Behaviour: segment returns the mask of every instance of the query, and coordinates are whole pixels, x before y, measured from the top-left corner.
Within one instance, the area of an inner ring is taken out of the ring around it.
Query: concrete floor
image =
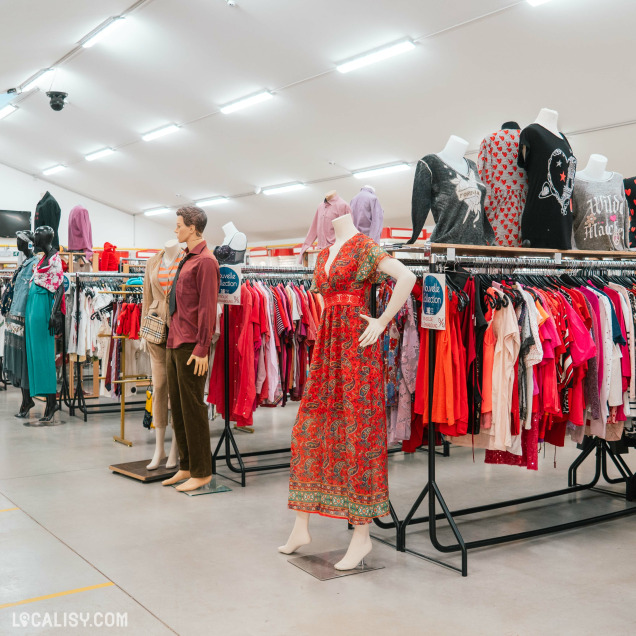
[[[77,634],[285,635],[452,634],[473,635],[633,635],[636,631],[635,577],[636,549],[636,516],[540,538],[470,552],[468,578],[375,541],[372,558],[386,568],[322,583],[289,563],[275,548],[285,541],[294,519],[286,507],[287,471],[252,475],[244,489],[223,477],[219,481],[232,487],[231,492],[192,498],[157,484],[142,484],[107,471],[110,464],[151,458],[154,436],[141,426],[141,414],[130,414],[127,435],[135,444],[131,449],[112,442],[120,427],[117,415],[92,416],[87,424],[62,412],[63,426],[29,429],[12,416],[18,410],[18,391],[0,392],[0,634]],[[554,469],[554,448],[548,450],[537,473],[510,467],[484,465],[482,453],[454,447],[450,458],[438,459],[438,481],[452,509],[566,486],[567,467],[577,453],[573,444],[558,450]],[[535,503],[518,512],[501,511],[462,520],[461,529],[468,540],[622,508],[624,500],[591,493]],[[390,484],[394,506],[403,517],[423,485],[428,465],[425,454],[390,458]],[[297,405],[257,411],[255,435],[237,434],[243,451],[286,446]],[[350,535],[344,522],[315,517],[311,521],[313,544],[300,552],[310,554],[347,547]],[[94,612],[127,613],[127,628],[87,628],[33,627],[34,619],[62,622],[66,612],[81,612],[92,621]],[[416,527],[409,531],[409,546],[458,566],[458,555],[440,555],[431,546],[426,533]],[[3,605],[70,591],[74,593],[7,607]],[[391,533],[374,527],[373,533],[391,540]],[[211,427],[217,440],[221,425],[218,419]],[[593,474],[588,464],[580,477]]]

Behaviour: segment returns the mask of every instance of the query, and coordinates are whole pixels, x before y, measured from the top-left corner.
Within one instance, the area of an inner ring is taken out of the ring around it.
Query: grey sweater
[[[601,181],[590,181],[579,176],[575,178],[572,201],[573,205],[573,232],[576,249],[582,250],[613,251],[624,251],[629,249],[629,214],[626,204],[623,176],[614,172],[609,180]]]
[[[435,154],[426,156],[418,162],[413,186],[412,207],[413,236],[408,242],[413,244],[419,235],[430,210],[435,221],[435,226],[431,238],[431,242],[476,245],[493,244],[495,236],[484,210],[486,187],[480,180],[476,164],[472,160],[466,159],[466,171],[463,175],[449,166]]]

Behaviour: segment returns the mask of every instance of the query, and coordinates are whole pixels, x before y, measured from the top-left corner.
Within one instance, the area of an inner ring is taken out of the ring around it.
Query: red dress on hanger
[[[359,315],[369,315],[368,302],[372,283],[377,281],[376,269],[380,261],[388,256],[373,240],[361,234],[357,234],[344,243],[327,274],[325,264],[329,256],[329,248],[323,249],[318,256],[313,285],[323,295],[325,306],[313,353],[309,376],[292,434],[289,508],[330,517],[346,519],[352,524],[362,525],[389,513],[385,400],[382,369],[381,342],[362,348],[358,346],[358,340],[368,324]]]

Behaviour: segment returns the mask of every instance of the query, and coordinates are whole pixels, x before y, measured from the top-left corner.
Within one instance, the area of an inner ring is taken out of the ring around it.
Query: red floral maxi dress
[[[325,305],[313,353],[308,381],[292,433],[289,508],[330,517],[346,519],[352,524],[362,525],[389,513],[385,400],[382,369],[381,341],[362,349],[357,342],[368,323],[358,315],[369,315],[368,302],[372,282],[378,280],[377,267],[382,259],[390,257],[373,240],[362,234],[357,234],[343,244],[327,275],[324,268],[329,256],[329,248],[323,249],[318,256],[314,277],[314,286],[323,296]]]

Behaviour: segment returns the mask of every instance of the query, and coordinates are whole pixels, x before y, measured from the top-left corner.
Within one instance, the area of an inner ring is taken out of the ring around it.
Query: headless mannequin
[[[390,321],[405,303],[416,281],[416,277],[398,260],[391,258],[380,261],[378,270],[394,278],[396,282],[391,299],[384,313],[378,319],[360,314],[360,317],[367,321],[368,325],[359,340],[360,346],[364,347],[375,343],[382,334]],[[333,566],[338,570],[352,570],[372,551],[372,544],[369,532],[371,524],[355,525],[352,538],[344,558]],[[325,264],[325,271],[328,275],[341,248],[346,242],[358,233],[350,214],[346,214],[332,221],[336,239],[334,244],[329,247],[329,255]],[[308,528],[310,513],[297,511],[295,523],[287,543],[277,549],[284,554],[290,554],[312,541]]]
[[[244,251],[247,246],[247,240],[246,235],[239,231],[231,221],[222,226],[225,236],[223,241],[223,245],[227,245],[236,251]]]
[[[329,201],[338,195],[336,190],[333,190],[328,192],[325,195],[324,200],[328,202]]]
[[[35,251],[39,251],[44,253],[44,257],[40,263],[41,267],[45,267],[49,264],[51,257],[55,255],[57,251],[52,245],[54,237],[54,232],[52,228],[48,226],[41,226],[36,229],[34,233],[34,241]],[[61,302],[64,291],[63,283],[57,290],[54,296],[54,300],[48,327],[57,333],[60,326],[63,328],[63,315],[61,325],[59,324],[59,315],[61,315]],[[38,421],[44,425],[52,421],[55,412],[60,408],[57,401],[57,395],[54,393],[46,395],[46,406],[44,416]]]
[[[155,427],[156,442],[154,455],[150,463],[146,466],[147,470],[154,470],[158,468],[162,460],[166,457],[164,444],[165,440],[166,428]],[[162,261],[164,267],[170,267],[175,261],[180,252],[181,247],[177,239],[171,239],[165,243]],[[178,449],[175,436],[173,434],[169,455],[166,464],[166,468],[176,468],[178,461]]]
[[[545,128],[556,136],[561,138],[562,136],[558,128],[558,112],[547,108],[542,108],[537,117],[534,123],[538,124]]]
[[[28,417],[28,412],[36,405],[31,397],[29,389],[21,388],[22,396],[22,403],[19,412],[14,416],[23,419]],[[19,236],[17,238],[17,246],[20,252],[24,255],[24,259],[27,260],[33,256],[32,242],[24,240],[25,239]]]
[[[606,170],[608,160],[605,156],[598,154],[592,154],[589,159],[585,169],[577,171],[576,178],[582,178],[589,181],[606,181],[612,178],[613,173]]]
[[[537,117],[534,123],[538,124],[559,138],[563,138],[558,129],[558,112],[547,108],[542,108]],[[526,157],[526,145],[520,147],[523,154],[524,160]]]
[[[467,175],[469,170],[468,165],[464,157],[469,145],[469,142],[455,135],[451,135],[446,145],[442,151],[436,154],[439,158],[458,172],[463,175]]]

